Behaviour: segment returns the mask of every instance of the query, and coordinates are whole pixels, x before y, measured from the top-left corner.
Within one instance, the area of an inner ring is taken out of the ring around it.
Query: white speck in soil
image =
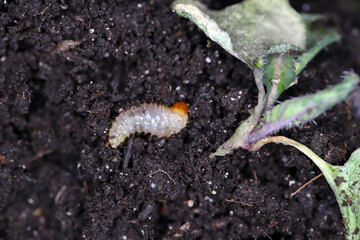
[[[229,172],[226,172],[224,176],[226,178],[228,178],[229,174]]]
[[[190,82],[190,81],[186,79],[182,81],[184,85],[185,84],[189,84]]]
[[[95,30],[93,29],[89,29],[89,31],[91,34],[94,33]]]
[[[194,205],[194,201],[192,200],[188,200],[187,203],[188,207],[193,207]]]
[[[138,3],[137,6],[138,8],[142,8],[142,4],[140,3]]]
[[[150,187],[153,189],[157,188],[156,187],[156,184],[155,183],[151,183]]]
[[[1,62],[5,62],[6,58],[6,56],[2,56],[0,60]]]
[[[204,199],[205,201],[209,201],[211,204],[214,200],[213,199],[207,196],[205,196]]]
[[[33,204],[34,202],[35,201],[31,198],[29,198],[28,201],[29,204]]]
[[[297,182],[294,180],[290,180],[289,182],[289,186],[291,186],[295,184]]]
[[[165,139],[161,139],[158,144],[159,147],[163,146],[165,143],[166,142]]]
[[[208,57],[204,60],[208,63],[211,63],[211,59]]]

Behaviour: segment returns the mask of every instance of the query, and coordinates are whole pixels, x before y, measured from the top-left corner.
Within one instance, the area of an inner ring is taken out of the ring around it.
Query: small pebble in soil
[[[194,206],[194,201],[190,199],[190,200],[187,201],[188,208],[189,206],[190,208]]]
[[[209,201],[210,203],[214,202],[214,200],[208,196],[205,196],[204,199],[205,201]]]

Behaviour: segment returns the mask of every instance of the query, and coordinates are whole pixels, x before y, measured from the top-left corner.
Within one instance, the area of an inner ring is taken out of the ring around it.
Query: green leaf
[[[309,31],[307,36],[308,36],[307,44],[308,46],[307,50],[298,57],[297,56],[296,63],[297,61],[296,68],[296,75],[300,74],[301,72],[312,59],[324,48],[330,44],[339,40],[340,38],[339,34],[334,31],[319,32],[313,31],[314,32]]]
[[[295,84],[296,80],[295,67],[295,62],[293,58],[290,54],[286,53],[282,53],[278,54],[273,54],[265,56],[264,59],[265,62],[262,67],[263,71],[263,76],[262,81],[267,89],[268,97],[269,97],[268,101],[274,102],[280,95],[284,91],[294,84]]]
[[[354,73],[348,73],[345,77],[344,81],[334,86],[311,95],[294,98],[277,105],[272,109],[264,114],[261,127],[250,134],[249,139],[249,143],[254,143],[260,139],[284,128],[305,123],[315,118],[333,106],[346,98],[355,88],[359,82],[359,77]]]
[[[335,30],[324,28],[326,27],[318,26],[314,27],[312,23],[321,20],[325,17],[319,14],[308,14],[302,13],[301,15],[306,25],[306,51],[297,57],[296,62],[297,60],[296,71],[297,76],[315,56],[324,48],[334,42],[340,40],[340,36]]]
[[[231,54],[238,58],[247,64],[250,68],[254,68],[256,60],[260,57],[267,54],[270,48],[277,44],[286,43],[304,50],[306,43],[306,31],[305,24],[301,16],[292,8],[287,0],[247,0],[241,3],[233,5],[219,11],[210,10],[198,0],[177,0],[172,4],[172,8],[180,15],[189,19],[205,32],[207,36],[220,45]]]
[[[335,194],[343,216],[343,218],[347,232],[347,239],[360,239],[360,148],[351,154],[349,159],[344,166],[333,166],[333,172],[332,176],[325,176],[333,190]],[[329,182],[328,178],[331,178]]]

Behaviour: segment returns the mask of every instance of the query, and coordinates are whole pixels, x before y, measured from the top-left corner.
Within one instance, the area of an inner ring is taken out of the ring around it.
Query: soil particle
[[[18,1],[0,2],[0,239],[239,239],[267,238],[278,239],[343,239],[344,228],[334,194],[322,177],[291,198],[290,194],[320,172],[313,163],[296,150],[286,146],[268,145],[256,152],[250,152],[240,149],[228,156],[210,159],[209,155],[232,134],[238,124],[248,117],[256,103],[257,93],[251,70],[210,41],[191,23],[173,13],[168,0],[103,2],[99,1]],[[299,84],[289,89],[280,100],[313,92],[339,82],[342,71],[352,69],[360,73],[359,30],[359,3],[350,0],[331,4],[324,0],[291,2],[296,9],[328,14],[327,25],[336,27],[342,35],[342,41],[330,46],[312,61],[300,77]],[[309,124],[300,129],[286,130],[279,133],[312,147],[321,157],[334,164],[342,164],[354,149],[359,148],[360,134],[357,115],[350,112],[357,110],[356,95],[345,103],[341,103],[316,119],[317,125]],[[108,146],[108,131],[119,112],[147,101],[171,106],[175,101],[185,101],[190,105],[188,126],[179,133],[168,138],[159,138],[137,133],[131,141],[127,140],[115,150]],[[240,1],[207,1],[203,1],[214,9]]]

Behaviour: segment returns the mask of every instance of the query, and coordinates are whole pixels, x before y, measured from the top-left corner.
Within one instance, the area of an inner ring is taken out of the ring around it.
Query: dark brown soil
[[[237,150],[231,155],[214,159],[207,157],[225,140],[230,137],[239,122],[247,117],[256,103],[257,94],[251,71],[243,64],[210,41],[195,26],[171,11],[168,0],[136,1],[74,1],[6,0],[0,2],[0,219],[0,239],[241,239],[343,239],[344,229],[340,213],[334,195],[324,179],[320,178],[292,198],[290,194],[320,172],[312,162],[296,150],[286,146],[269,145],[256,152]],[[357,0],[338,1],[319,0],[315,1],[292,1],[295,9],[328,14],[327,24],[336,28],[342,34],[342,41],[332,45],[316,57],[301,75],[298,85],[291,88],[281,99],[309,93],[340,81],[341,71],[353,69],[360,73],[360,7]],[[342,164],[359,145],[360,140],[359,117],[351,113],[359,110],[354,99],[338,105],[317,119],[317,125],[306,125],[303,129],[287,130],[280,133],[311,147],[322,157],[334,164]],[[116,149],[109,148],[107,133],[118,111],[143,102],[154,102],[169,105],[181,100],[190,104],[188,126],[179,133],[168,138],[158,138],[147,135],[136,135]],[[223,1],[207,0],[209,7],[218,8],[225,6]],[[78,41],[66,47],[64,40]],[[240,1],[227,1],[228,4]]]

